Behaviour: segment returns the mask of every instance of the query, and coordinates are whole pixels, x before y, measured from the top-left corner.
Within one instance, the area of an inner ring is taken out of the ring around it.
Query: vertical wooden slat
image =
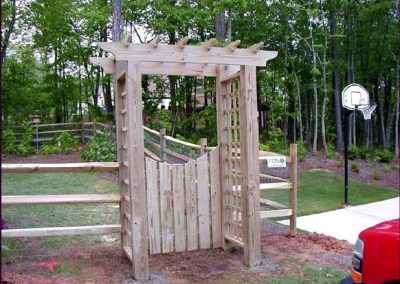
[[[149,242],[149,246],[150,254],[154,254],[161,253],[161,241],[159,209],[159,192],[158,177],[157,162],[151,159],[146,158],[146,165],[147,197],[148,219]]]
[[[297,157],[297,144],[290,144],[290,162],[291,160],[290,178],[292,186],[292,188],[290,192],[290,207],[292,210],[292,214],[290,218],[290,229],[292,232],[296,232],[297,228],[297,181],[297,162],[298,164]]]
[[[148,232],[147,223],[147,207],[145,185],[144,154],[144,142],[142,112],[142,101],[141,76],[138,62],[128,61],[126,81],[127,95],[127,113],[129,124],[129,145],[128,143],[129,153],[128,159],[129,167],[129,184],[132,215],[131,213],[132,239],[132,257],[133,277],[138,280],[149,280],[148,251],[148,241],[147,236]]]
[[[258,158],[258,138],[257,107],[256,74],[256,68],[251,66],[241,66],[240,77],[240,97],[239,95],[240,113],[241,163],[242,183],[241,187],[242,197],[242,220],[244,251],[244,263],[252,267],[259,264],[261,258],[260,251],[260,227],[259,204],[259,166],[256,162]]]
[[[171,185],[171,174],[170,165],[164,163],[160,163],[160,194],[161,218],[162,252],[165,253],[173,252],[173,201]]]
[[[229,157],[228,138],[228,130],[227,101],[228,91],[225,83],[221,83],[221,78],[225,75],[226,71],[222,65],[217,65],[216,88],[216,96],[217,118],[217,129],[220,158],[220,163],[221,167],[220,171],[221,195],[221,232],[222,230],[221,242],[224,249],[228,249],[225,245],[225,236],[228,236],[229,230],[229,194],[228,196],[229,188],[229,165],[227,161]]]
[[[174,216],[175,248],[175,252],[181,252],[186,250],[186,237],[185,222],[186,224],[185,215],[185,207],[184,184],[184,165],[172,165],[172,173],[173,179],[172,177],[173,184],[172,186],[173,190]]]
[[[221,208],[221,202],[220,179],[220,175],[219,152],[219,148],[215,148],[212,152],[209,153],[210,159],[210,181],[211,203],[211,212],[212,234],[212,244],[213,248],[222,247]]]
[[[185,193],[186,201],[187,233],[187,248],[189,251],[198,249],[198,215],[197,198],[196,175],[196,164],[193,160],[193,162],[189,162],[185,164]]]
[[[210,201],[209,182],[208,163],[208,159],[206,155],[197,159],[197,185],[198,197],[199,231],[199,241],[201,249],[206,249],[211,247],[210,214]]]

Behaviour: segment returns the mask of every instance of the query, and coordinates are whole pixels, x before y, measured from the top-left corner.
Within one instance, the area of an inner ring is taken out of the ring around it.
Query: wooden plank
[[[291,216],[293,211],[292,209],[280,209],[278,210],[272,210],[264,211],[260,211],[260,217],[261,219],[268,218],[284,217]]]
[[[175,252],[181,252],[186,250],[186,233],[185,226],[186,222],[185,217],[185,207],[184,184],[184,165],[172,165],[172,180],[174,211],[174,225],[175,239],[174,237],[175,245]]]
[[[38,124],[38,126],[39,128],[44,127],[59,126],[57,127],[64,126],[68,126],[75,125],[79,126],[80,124],[80,122],[71,122],[69,123],[60,123],[44,124]]]
[[[189,251],[198,249],[198,213],[197,198],[196,175],[196,164],[194,161],[185,164],[185,189],[186,207],[187,213],[186,211],[187,223],[187,248]]]
[[[260,198],[260,204],[265,205],[271,207],[275,209],[287,209],[287,206],[284,205],[275,201],[269,200],[270,199]]]
[[[129,131],[127,135],[129,138],[128,150],[129,174],[129,186],[131,202],[132,219],[130,224],[132,229],[132,258],[133,277],[137,280],[149,280],[148,251],[148,243],[147,234],[148,234],[146,194],[145,181],[144,150],[143,120],[142,107],[142,90],[141,81],[142,77],[139,68],[139,64],[129,60],[126,77],[126,92],[127,90],[126,103],[127,113],[126,118],[128,123]]]
[[[5,238],[33,237],[61,236],[79,235],[94,234],[111,234],[120,232],[120,224],[115,224],[113,225],[106,225],[86,226],[64,227],[54,227],[38,228],[16,229],[10,229],[2,230],[2,237]]]
[[[193,161],[193,159],[182,154],[178,153],[175,152],[169,149],[165,149],[165,153],[166,153],[174,157],[184,161],[187,162]]]
[[[149,156],[152,159],[156,161],[161,162],[161,159],[155,154],[149,150],[145,148],[144,150],[145,154]]]
[[[142,74],[161,75],[172,75],[181,76],[212,77],[216,77],[216,64],[204,64],[188,63],[184,64],[182,63],[160,62],[142,62],[140,63]]]
[[[79,132],[82,130],[80,129],[67,129],[63,130],[56,130],[46,131],[42,131],[38,132],[39,137],[42,134],[52,134],[57,133],[72,132]]]
[[[3,205],[28,204],[61,204],[84,203],[118,203],[122,200],[120,194],[72,194],[70,195],[24,195],[2,196],[1,202]]]
[[[241,156],[242,190],[242,216],[244,252],[244,263],[251,267],[259,264],[261,260],[260,227],[260,216],[258,212],[260,207],[259,194],[259,166],[257,161],[259,156],[258,138],[257,97],[256,68],[253,66],[241,66],[240,89],[239,103],[240,107],[239,111],[240,117]]]
[[[234,73],[229,75],[225,76],[224,77],[219,79],[221,83],[224,82],[236,79],[240,77],[240,71],[238,71]]]
[[[260,184],[260,190],[277,189],[290,189],[292,188],[292,184],[289,182],[277,182],[275,183],[264,183]]]
[[[238,240],[238,239],[233,238],[229,236],[225,236],[225,240],[230,242],[231,243],[232,243],[240,247],[244,247],[244,243],[243,242]]]
[[[173,198],[171,186],[171,174],[170,165],[164,163],[160,163],[160,194],[161,202],[160,200],[161,222],[162,248],[162,252],[165,253],[173,252],[173,241],[174,243],[173,234]]]
[[[233,53],[230,49],[221,47],[212,47],[208,50],[201,46],[186,46],[184,50],[175,45],[160,45],[155,49],[152,44],[130,44],[129,47],[125,47],[122,43],[114,42],[99,42],[98,44],[103,50],[108,51],[114,54],[117,60],[132,60],[138,62],[163,62],[186,63],[217,64],[243,65],[256,66],[264,66],[267,61],[277,57],[277,52],[273,51],[260,51],[256,53],[249,49],[236,49]]]
[[[106,74],[114,74],[115,70],[115,60],[110,58],[96,57],[90,57],[89,59],[91,63],[96,65],[101,66]]]
[[[290,229],[292,232],[296,232],[297,224],[297,189],[298,185],[297,174],[297,168],[298,164],[297,155],[297,144],[291,144],[290,147],[290,157],[291,161],[290,178],[292,186],[292,188],[290,192],[290,207],[293,211],[293,214],[291,215],[290,222]]]
[[[219,147],[209,153],[210,159],[210,181],[211,203],[211,213],[212,235],[212,244],[213,248],[222,247],[222,230],[221,207],[221,198],[220,175],[219,152]]]
[[[198,201],[199,235],[199,239],[200,249],[206,249],[211,247],[211,234],[210,211],[210,202],[209,181],[209,177],[208,160],[207,156],[203,156],[197,159],[197,183]]]
[[[132,251],[131,247],[124,246],[123,249],[124,254],[127,256],[130,261],[132,261]]]
[[[161,242],[160,219],[159,204],[160,200],[159,195],[159,188],[158,177],[157,162],[151,159],[146,158],[146,164],[147,198],[148,220],[149,242],[149,248],[150,254],[154,254],[161,253]]]
[[[42,173],[65,172],[65,173],[76,172],[82,173],[89,172],[114,172],[119,170],[118,163],[112,162],[89,162],[85,163],[69,163],[47,164],[32,164],[28,163],[24,164],[2,164],[2,173]]]

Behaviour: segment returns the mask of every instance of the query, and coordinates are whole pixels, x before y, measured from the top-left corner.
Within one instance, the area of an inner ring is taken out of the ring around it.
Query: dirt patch
[[[2,157],[2,163],[72,163],[83,162],[83,160],[81,159],[78,151],[76,151],[66,154],[62,154],[44,155],[40,154],[36,155],[27,156],[7,155],[9,156]]]
[[[251,269],[242,264],[242,250],[234,247],[228,251],[220,249],[212,249],[179,253],[162,254],[150,256],[151,281],[147,282],[160,284],[169,283],[246,283],[270,278],[285,273],[297,272],[307,266],[314,265],[333,265],[344,271],[349,271],[352,247],[348,242],[317,234],[301,233],[294,235],[286,234],[286,227],[269,221],[262,221],[261,226],[261,237],[262,259],[261,265]],[[48,251],[40,250],[40,255],[33,251],[24,257],[9,258],[6,262],[3,258],[3,280],[9,283],[88,283],[139,283],[131,280],[131,265],[129,261],[121,252],[118,244],[101,243],[90,247],[65,247],[61,249]]]
[[[398,159],[393,160],[390,165],[384,166],[379,163],[374,164],[360,159],[350,160],[348,163],[349,167],[349,174],[350,178],[366,183],[378,186],[390,188],[397,190],[400,188],[400,160]],[[327,159],[322,155],[318,154],[319,155],[308,155],[303,161],[299,163],[299,171],[302,172],[314,169],[323,169],[340,174],[344,175],[344,164],[343,160]],[[357,162],[360,166],[360,171],[357,173],[351,170],[351,165]],[[375,172],[379,172],[381,176],[379,179],[374,179]]]

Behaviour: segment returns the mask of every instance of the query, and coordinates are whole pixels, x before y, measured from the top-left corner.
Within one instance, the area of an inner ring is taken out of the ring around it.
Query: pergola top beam
[[[181,63],[210,64],[240,65],[259,66],[265,66],[266,62],[276,57],[278,53],[275,51],[260,51],[256,53],[250,49],[231,48],[217,47],[204,48],[204,46],[187,46],[183,49],[177,45],[159,45],[155,49],[153,44],[130,44],[127,48],[124,44],[116,42],[99,42],[98,45],[104,50],[110,52],[115,55],[116,60],[130,60],[138,62],[158,62]]]

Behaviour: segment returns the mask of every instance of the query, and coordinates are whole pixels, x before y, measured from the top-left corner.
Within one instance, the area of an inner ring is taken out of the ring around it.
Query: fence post
[[[290,218],[290,231],[294,233],[296,233],[297,222],[296,217],[297,219],[297,185],[298,187],[297,180],[297,166],[298,162],[297,157],[297,144],[290,144],[290,158],[291,164],[290,175],[290,179],[292,186],[290,193],[290,206],[292,210],[292,214]]]
[[[165,153],[166,147],[166,140],[165,138],[166,132],[165,128],[161,128],[163,129],[160,129],[160,158],[162,162],[165,162],[166,160],[166,151]]]
[[[93,122],[93,127],[94,131],[93,138],[96,138],[97,134],[97,128],[96,119],[94,119]]]
[[[84,137],[85,139],[84,134],[84,122],[82,118],[81,123],[81,142],[82,146],[84,143]]]
[[[205,151],[205,149],[207,146],[207,138],[201,138],[200,143],[201,148],[200,149],[200,156],[204,155]]]

